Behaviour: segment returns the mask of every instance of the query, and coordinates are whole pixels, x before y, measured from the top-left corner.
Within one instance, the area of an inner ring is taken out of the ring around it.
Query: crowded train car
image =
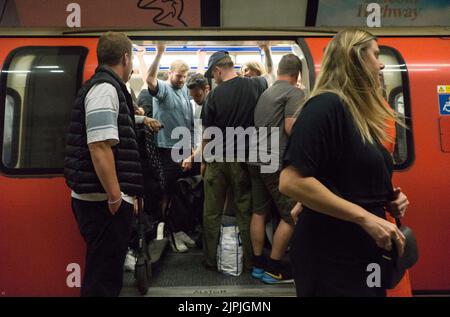
[[[56,36],[5,36],[1,38],[0,60],[2,65],[0,93],[0,234],[1,266],[0,289],[2,296],[77,296],[80,291],[77,274],[82,274],[84,262],[84,245],[71,209],[70,193],[63,176],[66,135],[72,109],[78,90],[93,74],[97,66],[96,49],[99,33]],[[385,101],[402,116],[405,128],[398,126],[396,130],[396,144],[393,155],[395,167],[393,182],[407,194],[410,205],[403,222],[415,231],[421,259],[408,273],[413,294],[438,294],[450,291],[450,255],[446,243],[450,238],[450,199],[448,193],[450,183],[450,116],[441,115],[439,107],[440,89],[450,94],[450,38],[437,36],[381,36],[378,40],[380,59],[386,66],[382,71]],[[142,108],[150,118],[153,113],[143,101],[140,95],[147,90],[146,74],[155,57],[157,45],[164,42],[165,52],[160,62],[158,78],[164,79],[172,61],[183,60],[189,67],[187,83],[193,74],[206,72],[209,57],[215,52],[224,50],[230,53],[236,72],[241,73],[248,62],[256,61],[265,66],[265,57],[260,47],[262,42],[269,46],[275,72],[282,56],[289,53],[297,55],[303,65],[298,85],[308,97],[320,69],[324,50],[333,34],[322,35],[293,31],[269,31],[225,30],[215,31],[184,31],[132,32],[128,34],[133,42],[133,71],[128,88],[137,106]],[[157,227],[167,219],[152,212],[155,201],[149,201],[143,205],[151,217],[145,221],[150,229],[134,234],[148,240],[151,272],[146,272],[146,290],[142,291],[137,285],[142,277],[134,266],[137,256],[130,251],[126,258],[132,265],[125,265],[124,284],[121,294],[125,296],[144,294],[148,296],[296,296],[293,284],[267,285],[253,278],[245,271],[236,277],[205,269],[201,264],[201,247],[200,216],[189,214],[185,219],[198,219],[185,229],[194,243],[184,252],[170,247],[170,233]],[[272,240],[274,217],[266,226],[267,244]],[[233,218],[233,206],[224,208],[224,216]],[[217,84],[210,81],[211,90]],[[167,242],[158,245],[158,240]]]

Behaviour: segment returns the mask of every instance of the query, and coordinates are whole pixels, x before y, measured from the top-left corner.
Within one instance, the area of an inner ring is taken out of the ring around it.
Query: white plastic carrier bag
[[[226,274],[234,276],[238,276],[242,273],[243,263],[243,250],[240,235],[239,229],[237,225],[227,224],[221,224],[221,232],[220,239],[217,251],[217,261],[218,271]]]

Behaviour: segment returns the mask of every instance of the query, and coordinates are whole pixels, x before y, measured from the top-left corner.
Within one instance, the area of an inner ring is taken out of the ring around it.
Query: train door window
[[[385,67],[382,73],[383,94],[391,107],[400,115],[400,119],[407,129],[398,124],[396,126],[396,143],[395,150],[393,154],[394,163],[396,169],[405,169],[411,164],[413,157],[413,152],[411,119],[411,115],[409,99],[409,85],[406,65],[401,56],[397,51],[390,47],[380,46],[380,61],[384,63]]]
[[[177,42],[175,41],[167,43],[166,50],[161,60],[158,76],[161,79],[166,79],[171,62],[178,59],[184,60],[190,68],[189,76],[197,72],[205,73],[209,57],[215,52],[220,50],[224,50],[228,51],[235,65],[235,70],[239,75],[243,65],[248,62],[257,62],[265,67],[265,57],[258,45],[259,41],[255,40],[247,40],[245,41],[225,41],[221,42],[203,41]],[[304,47],[296,43],[296,41],[282,40],[269,41],[273,65],[272,74],[273,80],[276,76],[277,66],[282,56],[289,53],[292,53],[298,56],[302,62],[303,70],[298,85],[308,94],[310,87],[310,77],[309,64],[303,51]],[[133,63],[135,67],[130,83],[130,87],[134,92],[138,96],[142,89],[146,89],[145,78],[141,75],[146,74],[146,68],[150,66],[154,59],[156,51],[155,42],[149,41],[135,41],[135,52],[142,51],[142,59],[138,54],[134,54],[134,59]],[[217,85],[212,79],[212,89]],[[141,64],[145,64],[143,68]]]
[[[1,147],[2,155],[1,168],[5,174],[58,174],[62,172],[65,146],[65,137],[71,111],[76,94],[82,83],[82,71],[87,49],[82,47],[23,47],[12,51],[6,60],[2,71],[1,86],[2,103],[0,103],[0,116],[3,116],[3,126],[0,130],[3,134]]]
[[[3,142],[2,161],[4,165],[9,167],[17,165],[17,148],[12,146],[15,145],[12,141],[13,135],[17,134],[18,128],[18,121],[20,114],[20,107],[21,101],[20,96],[15,90],[8,88],[6,92],[5,105],[4,119]]]

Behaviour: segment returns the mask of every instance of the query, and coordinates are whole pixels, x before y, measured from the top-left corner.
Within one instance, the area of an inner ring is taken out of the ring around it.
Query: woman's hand
[[[396,198],[396,199],[390,202],[389,201],[388,211],[392,216],[396,218],[403,218],[410,203],[406,195],[402,192],[400,187],[398,187],[394,189],[394,194]]]
[[[291,165],[281,171],[279,189],[281,193],[291,198],[316,211],[338,219],[354,223],[362,227],[375,241],[379,247],[388,251],[392,250],[392,240],[396,244],[399,256],[403,256],[405,242],[405,238],[403,234],[396,225],[365,210],[358,205],[348,201],[338,196],[332,192],[314,177],[303,177],[297,169]]]
[[[392,240],[396,244],[398,252],[399,258],[403,255],[405,243],[405,237],[396,225],[384,219],[374,215],[368,212],[367,215],[359,224],[375,241],[377,246],[388,251],[392,251]]]

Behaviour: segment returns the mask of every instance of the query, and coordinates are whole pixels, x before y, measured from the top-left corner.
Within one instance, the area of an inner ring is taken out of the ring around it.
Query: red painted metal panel
[[[440,134],[441,144],[441,148],[444,153],[450,153],[450,116],[446,116],[439,119]]]
[[[62,176],[51,178],[11,178],[0,174],[0,295],[5,296],[71,296],[79,294],[79,288],[67,288],[66,281],[67,274],[66,268],[69,263],[75,263],[84,264],[84,243],[79,233],[70,205],[70,192]],[[84,79],[89,78],[96,66],[96,47],[97,39],[91,38],[58,39],[5,38],[1,39],[0,60],[3,62],[9,53],[16,48],[26,46],[83,46],[89,49],[85,67]]]

